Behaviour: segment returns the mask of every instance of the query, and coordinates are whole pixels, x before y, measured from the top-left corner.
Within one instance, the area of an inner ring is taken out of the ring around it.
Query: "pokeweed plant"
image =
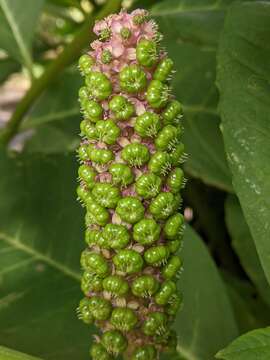
[[[94,30],[98,37],[91,45],[91,50],[79,59],[79,68],[85,80],[85,85],[78,91],[83,119],[80,126],[82,140],[78,150],[79,174],[78,198],[86,209],[85,222],[86,227],[85,238],[87,245],[81,256],[81,265],[84,271],[81,284],[84,296],[78,307],[79,318],[87,324],[95,324],[100,330],[90,351],[93,360],[110,360],[120,355],[133,360],[153,360],[159,357],[160,352],[175,350],[177,339],[171,326],[182,301],[176,282],[182,268],[182,261],[176,253],[182,245],[184,218],[180,211],[182,199],[179,191],[186,184],[181,165],[186,157],[182,140],[182,105],[172,96],[170,82],[173,72],[173,63],[159,43],[162,37],[155,22],[149,18],[147,11],[138,9],[129,14],[123,11],[95,23]]]

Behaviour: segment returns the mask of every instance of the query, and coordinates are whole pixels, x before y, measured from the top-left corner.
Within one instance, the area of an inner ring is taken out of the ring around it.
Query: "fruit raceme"
[[[79,317],[87,324],[95,324],[100,330],[90,351],[93,360],[113,359],[119,355],[134,360],[153,360],[159,357],[160,352],[173,350],[176,345],[176,337],[171,326],[182,301],[176,285],[176,281],[182,269],[182,261],[176,253],[181,246],[185,219],[180,212],[181,202],[180,190],[186,182],[180,165],[185,159],[184,146],[181,141],[182,131],[182,106],[171,94],[170,81],[173,71],[173,62],[159,45],[161,37],[155,24],[144,10],[136,10],[129,15],[125,11],[95,23],[94,30],[98,37],[91,45],[91,51],[80,58],[79,67],[86,84],[78,91],[83,117],[80,128],[82,139],[78,152],[80,164],[79,175],[78,197],[86,210],[85,221],[86,227],[85,238],[87,245],[81,256],[81,265],[83,269],[82,290],[85,296],[81,301],[78,308]]]

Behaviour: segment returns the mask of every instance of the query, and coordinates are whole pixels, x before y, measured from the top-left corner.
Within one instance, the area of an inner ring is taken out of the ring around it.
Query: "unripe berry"
[[[111,330],[106,332],[102,335],[101,342],[103,346],[104,346],[108,353],[110,353],[113,355],[117,356],[117,355],[122,353],[127,347],[127,341],[125,337],[117,330]]]
[[[98,344],[93,344],[90,353],[90,357],[91,355],[92,360],[113,360],[113,358],[106,350],[103,346],[104,345]]]
[[[146,345],[136,349],[132,355],[132,356],[131,360],[154,360],[156,359],[157,353],[155,347],[151,345]]]

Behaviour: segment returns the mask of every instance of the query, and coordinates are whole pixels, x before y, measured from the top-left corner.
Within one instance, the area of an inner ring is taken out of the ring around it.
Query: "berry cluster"
[[[180,165],[185,159],[184,146],[181,141],[182,131],[181,123],[182,106],[171,94],[169,82],[173,72],[173,62],[159,45],[160,35],[155,24],[144,10],[136,10],[130,14],[122,12],[95,23],[94,31],[99,37],[91,44],[92,50],[80,58],[79,67],[86,84],[79,90],[79,98],[84,119],[80,125],[82,140],[77,153],[81,164],[78,171],[80,183],[77,190],[78,197],[86,209],[85,221],[86,227],[85,239],[88,246],[81,255],[81,265],[84,271],[82,278],[82,290],[85,295],[78,307],[79,317],[87,324],[96,324],[101,331],[90,351],[93,360],[109,360],[121,355],[136,360],[155,360],[160,353],[176,346],[176,335],[170,328],[182,302],[175,283],[182,268],[182,262],[176,253],[181,246],[184,223],[183,215],[179,211],[181,204],[180,190],[186,182]]]

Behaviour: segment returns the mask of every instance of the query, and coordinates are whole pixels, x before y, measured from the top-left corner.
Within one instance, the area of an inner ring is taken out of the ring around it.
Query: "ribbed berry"
[[[80,89],[79,96],[83,117],[80,128],[82,139],[78,152],[79,163],[79,186],[77,190],[78,197],[85,209],[86,241],[87,247],[81,255],[81,265],[84,272],[82,278],[82,290],[85,296],[78,307],[79,317],[87,324],[96,324],[101,331],[90,351],[92,359],[113,359],[119,355],[136,360],[153,360],[158,358],[161,351],[167,351],[176,346],[176,337],[171,328],[174,318],[182,302],[182,298],[177,289],[176,282],[182,268],[182,261],[176,253],[181,248],[184,225],[184,218],[180,211],[182,201],[180,194],[185,182],[181,165],[185,159],[184,146],[182,142],[182,106],[171,94],[170,80],[173,72],[173,62],[159,45],[160,35],[157,31],[157,26],[145,10],[135,10],[130,14],[122,12],[95,23],[94,30],[98,37],[91,45],[91,50],[80,58],[79,67],[86,84]]]

